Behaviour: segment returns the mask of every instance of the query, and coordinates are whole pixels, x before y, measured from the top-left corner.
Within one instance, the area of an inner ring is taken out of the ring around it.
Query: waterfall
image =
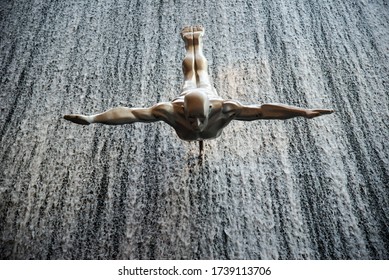
[[[0,8],[1,83],[0,98],[0,259],[389,259],[389,71],[389,7],[387,1],[339,0],[317,1],[250,0],[186,1],[179,0],[149,1],[49,1],[2,1]],[[99,125],[82,126],[65,121],[62,115],[71,113],[94,114],[116,106],[147,107],[162,101],[169,101],[179,95],[183,79],[181,65],[185,50],[179,32],[184,25],[202,24],[205,28],[204,53],[208,60],[210,77],[220,96],[246,104],[281,103],[307,108],[330,108],[336,110],[334,114],[312,119],[269,120],[249,122],[232,122],[218,139],[204,142],[205,154],[203,160],[198,160],[198,144],[180,140],[172,128],[162,122],[116,126]]]

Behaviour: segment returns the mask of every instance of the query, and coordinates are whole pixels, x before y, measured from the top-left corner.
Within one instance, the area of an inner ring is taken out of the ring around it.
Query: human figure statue
[[[136,122],[150,122],[163,121],[175,129],[176,133],[182,140],[191,141],[200,141],[200,154],[203,154],[203,140],[219,137],[224,128],[233,120],[244,121],[250,121],[264,119],[287,119],[297,117],[313,118],[326,114],[332,114],[334,110],[322,109],[307,109],[281,104],[244,105],[235,100],[227,100],[220,97],[210,82],[207,69],[208,65],[203,52],[203,42],[204,28],[200,26],[189,26],[182,29],[181,36],[185,44],[186,53],[182,64],[184,79],[181,95],[170,102],[158,103],[148,108],[138,108],[118,107],[99,114],[91,115],[70,114],[64,116],[65,119],[78,124],[87,125],[95,123],[114,125],[130,124]]]

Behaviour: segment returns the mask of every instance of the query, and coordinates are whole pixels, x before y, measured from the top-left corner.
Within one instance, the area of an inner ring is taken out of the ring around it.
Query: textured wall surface
[[[387,0],[270,1],[252,0],[183,1],[177,0],[145,1],[141,0],[17,1],[2,0],[0,10],[0,79],[0,255],[2,259],[389,259],[389,93],[389,5]],[[337,113],[311,120],[300,118],[282,121],[232,122],[220,138],[205,143],[206,155],[203,161],[198,161],[198,144],[181,141],[172,129],[163,123],[110,126],[99,125],[81,126],[62,120],[66,113],[97,113],[116,106],[149,106],[157,102],[170,100],[179,94],[182,81],[181,63],[185,49],[178,33],[184,25],[200,23],[206,27],[204,52],[209,62],[209,72],[221,97],[237,99],[246,104],[277,102],[309,108],[333,108]]]

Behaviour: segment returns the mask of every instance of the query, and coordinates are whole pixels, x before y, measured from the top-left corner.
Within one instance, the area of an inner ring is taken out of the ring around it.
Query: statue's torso
[[[212,106],[208,119],[208,123],[206,127],[203,131],[194,131],[190,124],[186,119],[183,106],[183,99],[177,99],[172,102],[173,106],[174,114],[174,122],[168,122],[175,130],[177,134],[182,140],[191,141],[197,141],[216,138],[222,133],[223,128],[231,122],[232,116],[228,114],[223,113],[223,99],[211,99],[210,102]]]

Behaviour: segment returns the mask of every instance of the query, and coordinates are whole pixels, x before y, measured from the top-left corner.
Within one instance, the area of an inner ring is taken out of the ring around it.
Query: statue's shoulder
[[[235,100],[223,100],[223,102],[222,109],[223,113],[227,113],[240,109],[242,105],[241,104],[241,103]]]
[[[155,104],[153,107],[153,109],[158,111],[163,110],[161,111],[166,110],[171,110],[173,109],[173,105],[172,102],[162,102]]]
[[[176,121],[177,117],[181,116],[183,114],[180,112],[184,110],[180,107],[182,106],[177,106],[177,104],[173,104],[173,102],[160,102],[162,103],[158,103],[153,106],[153,115],[157,118],[166,122],[171,125],[174,125]]]
[[[173,104],[179,103],[183,103],[184,101],[184,96],[179,96],[175,98],[170,102]]]
[[[165,117],[165,118],[174,113],[174,108],[171,102],[163,102],[155,104],[152,108],[152,111],[155,116],[160,117]]]
[[[225,100],[221,98],[210,98],[209,100],[210,104],[214,107],[222,107],[223,105],[223,103]]]

